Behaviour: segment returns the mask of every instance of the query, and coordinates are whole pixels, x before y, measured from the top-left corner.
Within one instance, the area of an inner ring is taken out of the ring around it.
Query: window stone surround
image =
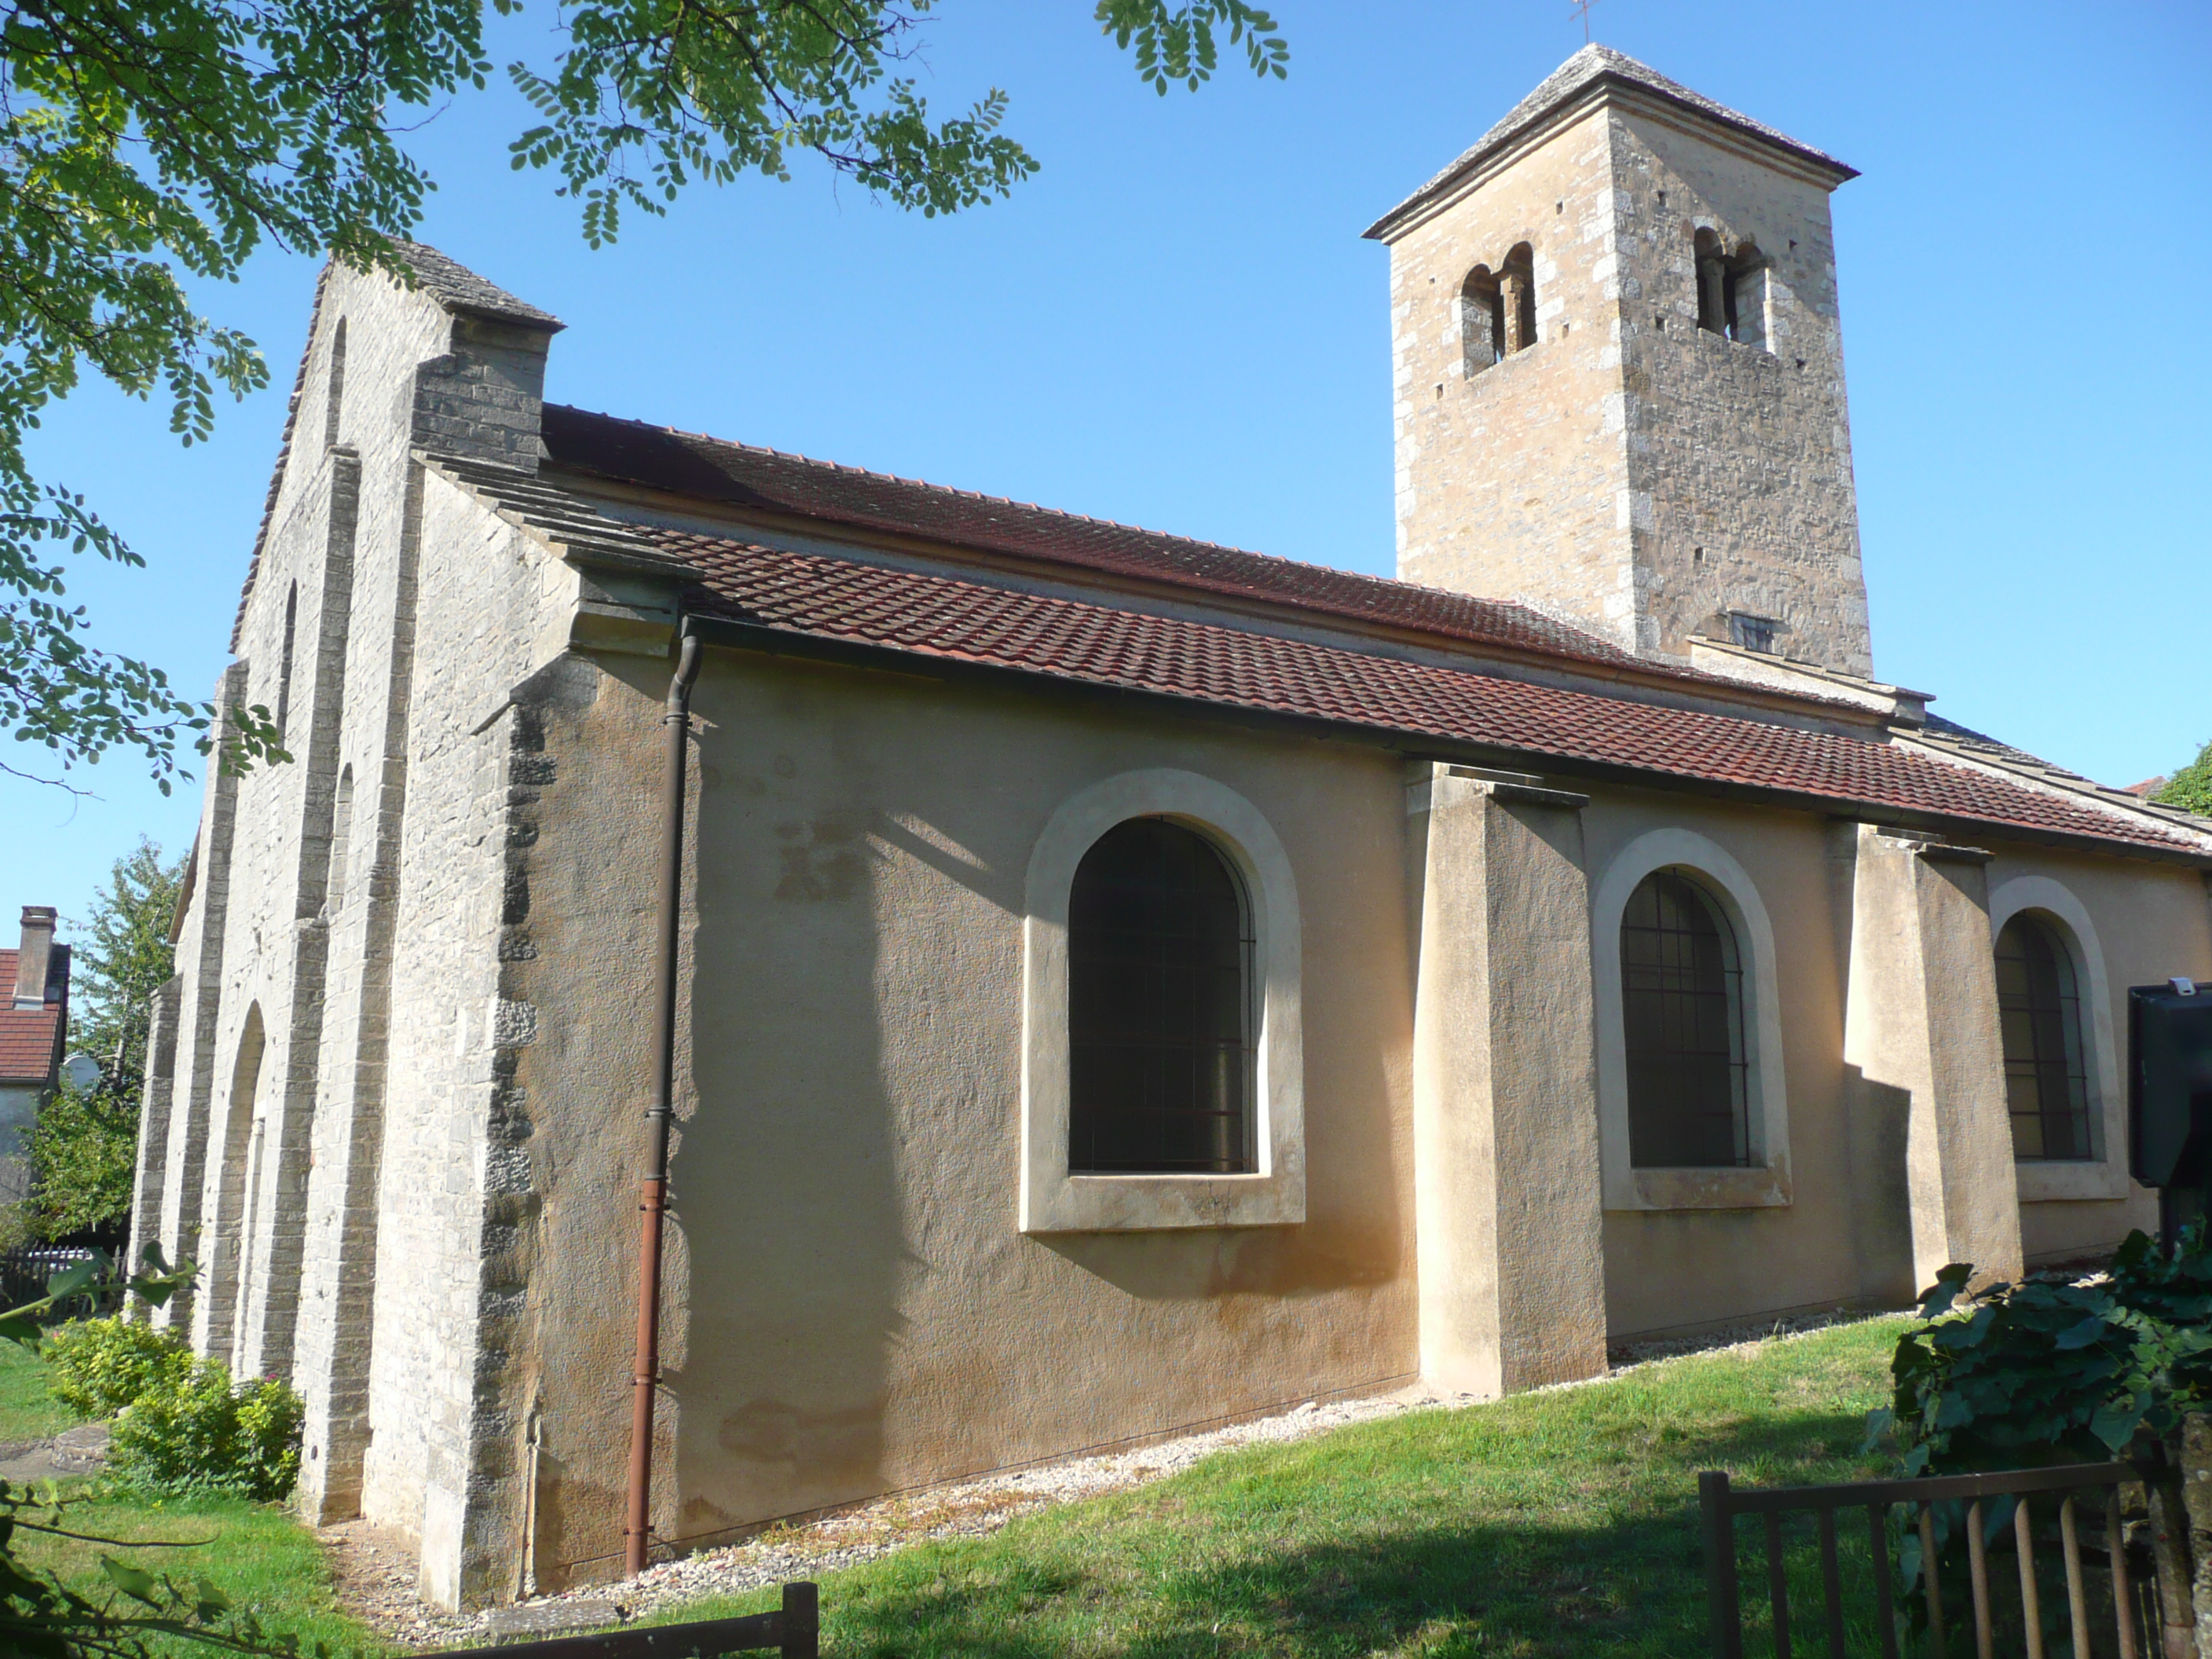
[[[1279,838],[1254,805],[1223,784],[1190,772],[1161,768],[1124,773],[1094,784],[1063,803],[1044,828],[1032,852],[1025,886],[1019,1226],[1027,1234],[1288,1225],[1305,1221],[1301,992],[1301,921],[1295,879]],[[1067,1165],[1070,1063],[1068,1034],[1067,916],[1076,867],[1092,845],[1114,825],[1138,817],[1164,817],[1203,834],[1237,870],[1251,905],[1259,1010],[1254,1141],[1260,1168],[1244,1175],[1070,1175]]]
[[[1792,1204],[1778,975],[1772,926],[1755,884],[1739,862],[1713,841],[1694,831],[1673,827],[1648,830],[1617,852],[1593,892],[1591,914],[1601,1156],[1605,1209],[1615,1211],[1715,1210],[1779,1207]],[[1753,1164],[1747,1168],[1639,1169],[1632,1165],[1620,929],[1629,899],[1646,876],[1670,867],[1687,872],[1720,907],[1747,960],[1742,977],[1747,1127]]]
[[[1991,892],[1989,907],[1991,949],[2003,927],[2017,915],[2030,910],[2046,921],[2070,954],[2083,988],[2081,999],[2087,1015],[2081,1036],[2090,1052],[2085,1070],[2089,1096],[2089,1121],[2097,1155],[2087,1160],[2016,1160],[2014,1166],[2020,1202],[2105,1201],[2127,1198],[2130,1184],[2124,1160],[2127,1138],[2125,1087],[2120,1073],[2122,1048],[2115,1036],[2112,999],[2100,944],[2088,909],[2064,884],[2045,874],[2022,874],[2001,881]]]

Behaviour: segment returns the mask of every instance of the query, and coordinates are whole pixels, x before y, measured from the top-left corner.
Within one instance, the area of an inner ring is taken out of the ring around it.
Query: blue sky
[[[510,171],[504,148],[527,113],[503,85],[437,112],[416,143],[440,185],[420,235],[571,325],[555,342],[548,395],[577,404],[1286,556],[1387,574],[1392,562],[1386,253],[1358,231],[1455,154],[1582,43],[1568,0],[1280,0],[1291,75],[1261,84],[1237,69],[1198,94],[1152,94],[1089,20],[1089,0],[943,0],[918,70],[932,100],[951,106],[997,84],[1013,95],[1008,125],[1043,164],[1011,200],[950,220],[904,216],[802,161],[788,185],[758,178],[693,196],[594,252],[545,176]],[[1596,38],[1863,169],[1834,198],[1859,498],[1879,674],[1940,695],[1939,711],[2112,783],[2171,769],[2212,733],[2201,640],[2212,603],[2212,541],[2202,501],[2212,439],[2203,285],[2211,267],[2212,9],[2199,3],[1711,6],[1679,0],[1600,0]],[[85,492],[150,561],[146,571],[82,570],[73,585],[108,646],[149,656],[198,695],[217,676],[306,323],[314,264],[272,254],[198,302],[258,339],[272,364],[271,389],[222,411],[212,444],[181,450],[159,409],[88,390],[50,417],[34,453],[45,473]],[[197,823],[198,785],[165,801],[120,755],[76,775],[88,801],[0,776],[0,928],[27,902],[82,916],[94,885],[141,833],[181,851]],[[501,23],[497,57],[548,52],[548,9]]]

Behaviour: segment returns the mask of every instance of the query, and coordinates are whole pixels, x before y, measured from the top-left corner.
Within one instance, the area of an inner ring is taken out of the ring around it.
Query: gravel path
[[[1457,1409],[1479,1401],[1474,1395],[1441,1394],[1417,1386],[1384,1395],[1303,1405],[1291,1411],[1146,1446],[1000,1473],[879,1499],[804,1525],[775,1527],[741,1544],[700,1552],[649,1569],[636,1578],[534,1599],[517,1609],[449,1617],[434,1613],[413,1598],[412,1552],[403,1541],[355,1522],[322,1529],[337,1572],[341,1601],[387,1638],[417,1648],[474,1644],[527,1620],[532,1633],[551,1634],[568,1618],[577,1629],[594,1627],[672,1604],[744,1592],[790,1579],[813,1578],[929,1540],[992,1534],[1017,1516],[1054,1504],[1130,1489],[1182,1471],[1218,1451],[1255,1443],[1290,1442],[1416,1409]],[[1608,1375],[1561,1388],[1597,1387],[1644,1364],[1690,1352],[1718,1351],[1789,1338],[1864,1316],[1826,1315],[1735,1327],[1695,1337],[1616,1347]]]

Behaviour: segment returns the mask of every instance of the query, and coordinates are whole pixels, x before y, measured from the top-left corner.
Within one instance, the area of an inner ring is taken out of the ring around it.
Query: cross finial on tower
[[[1584,30],[1586,45],[1592,40],[1589,21],[1589,9],[1599,0],[1575,0],[1573,10],[1579,17]]]

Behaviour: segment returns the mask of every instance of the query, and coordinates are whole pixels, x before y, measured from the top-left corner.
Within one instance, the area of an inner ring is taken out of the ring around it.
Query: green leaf
[[[2053,1348],[2063,1352],[2085,1347],[2100,1340],[2106,1334],[2107,1328],[2106,1320],[2100,1315],[2093,1315],[2059,1333],[2053,1340]]]
[[[75,1264],[50,1278],[46,1288],[49,1300],[58,1303],[87,1291],[105,1279],[112,1269],[112,1264],[104,1253],[95,1251],[91,1259]]]
[[[2133,1395],[2100,1408],[2089,1421],[2089,1431],[2116,1455],[2129,1443],[2153,1403],[2147,1395]]]
[[[103,1553],[100,1557],[101,1565],[107,1577],[125,1594],[150,1607],[157,1607],[158,1582],[153,1574]]]

